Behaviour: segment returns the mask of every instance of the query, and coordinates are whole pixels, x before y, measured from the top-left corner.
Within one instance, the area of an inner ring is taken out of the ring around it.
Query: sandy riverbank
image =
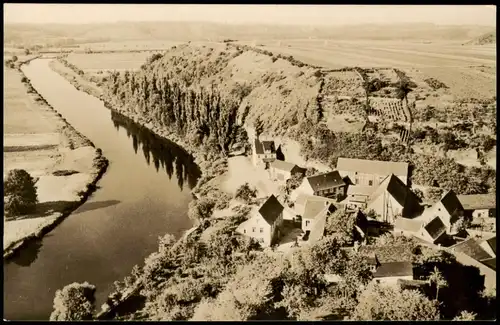
[[[30,215],[8,218],[4,217],[4,258],[10,257],[27,242],[41,237],[52,229],[86,200],[91,193],[96,189],[95,185],[107,168],[108,162],[101,154],[100,150],[95,148],[93,144],[76,130],[36,92],[20,69],[5,69],[4,74],[4,91],[5,95],[4,114],[4,179],[10,169],[24,169],[34,177],[36,181],[38,200],[36,211]]]

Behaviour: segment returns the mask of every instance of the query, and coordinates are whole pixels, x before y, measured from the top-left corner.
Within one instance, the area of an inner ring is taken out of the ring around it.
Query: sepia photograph
[[[3,165],[4,214],[3,233],[3,320],[11,321],[496,321],[496,5],[371,5],[78,4],[4,3]]]

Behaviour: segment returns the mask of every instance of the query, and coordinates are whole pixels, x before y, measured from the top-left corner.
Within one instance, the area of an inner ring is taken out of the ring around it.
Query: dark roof
[[[480,245],[474,238],[469,238],[469,239],[449,247],[453,250],[464,254],[469,256],[478,261],[484,260],[492,258]]]
[[[262,143],[257,139],[255,139],[254,143],[255,149],[257,154],[264,154],[264,149]]]
[[[486,259],[481,261],[481,263],[492,269],[496,271],[496,257],[494,258]]]
[[[441,199],[440,201],[443,205],[450,215],[452,215],[458,210],[463,210],[463,208],[455,193],[451,190],[449,190]]]
[[[308,177],[307,179],[310,185],[315,192],[321,190],[328,189],[345,185],[345,183],[340,175],[338,171],[334,171],[330,172]]]
[[[408,176],[408,163],[402,162],[379,161],[375,160],[354,159],[348,158],[338,158],[337,165],[337,170],[358,172],[370,174],[384,175],[395,174],[399,176]]]
[[[496,208],[496,193],[491,193],[489,194],[484,194],[466,195],[462,195],[456,196],[462,205],[465,210],[488,209],[492,209]]]
[[[261,207],[259,210],[260,215],[265,219],[267,223],[271,225],[275,222],[278,217],[282,212],[284,208],[277,199],[274,195],[271,195]]]
[[[373,275],[375,278],[389,277],[402,276],[413,276],[413,266],[411,262],[390,262],[388,263],[382,263],[377,269]]]
[[[496,256],[496,236],[495,236],[491,238],[487,240],[486,239],[487,244],[488,244],[495,254]]]
[[[262,141],[262,142],[264,149],[264,150],[269,151],[275,152],[275,145],[273,141]]]
[[[410,211],[415,209],[418,205],[418,199],[414,193],[396,176],[393,173],[385,178],[376,190],[372,194],[370,197],[370,202],[372,202],[376,199],[386,191],[405,209],[408,210],[404,213],[412,212]]]
[[[440,218],[439,217],[435,217],[435,218],[425,225],[424,228],[426,230],[433,240],[435,240],[441,236],[442,234],[446,232],[446,228],[444,224]]]

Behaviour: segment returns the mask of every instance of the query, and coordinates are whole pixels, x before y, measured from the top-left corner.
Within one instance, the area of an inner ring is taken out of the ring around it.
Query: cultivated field
[[[239,42],[237,43],[254,46],[270,51],[276,54],[292,55],[295,59],[311,64],[333,69],[357,66],[365,68],[398,68],[416,75],[420,75],[423,79],[431,77],[440,80],[450,87],[450,92],[458,98],[473,97],[477,98],[486,97],[490,98],[496,94],[496,46],[492,45],[472,46],[454,42],[432,42],[426,43],[390,41],[354,41],[308,40],[294,40],[278,41],[265,41]]]
[[[93,163],[96,154],[95,149],[84,142],[81,137],[68,128],[59,116],[46,105],[42,104],[39,97],[35,94],[28,94],[26,85],[21,82],[21,76],[16,70],[4,69],[4,179],[11,169],[25,169],[30,175],[36,179],[37,192],[39,201],[36,212],[31,215],[9,218],[4,219],[4,252],[27,237],[36,234],[43,228],[52,224],[61,216],[61,212],[70,204],[80,200],[79,192],[85,191],[87,186],[95,177]],[[53,171],[72,171],[69,176],[54,176]]]

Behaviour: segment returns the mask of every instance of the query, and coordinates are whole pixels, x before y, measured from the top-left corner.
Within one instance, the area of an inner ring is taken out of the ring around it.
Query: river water
[[[13,258],[4,264],[4,318],[11,320],[47,320],[51,312],[55,291],[70,283],[87,281],[97,286],[96,303],[98,310],[112,289],[114,280],[121,280],[128,275],[135,264],[141,265],[145,257],[157,250],[158,236],[170,233],[178,237],[193,225],[187,216],[187,206],[191,199],[190,189],[195,186],[200,173],[191,156],[180,147],[169,141],[160,138],[126,118],[105,108],[103,102],[96,98],[78,90],[48,66],[50,60],[38,59],[22,68],[36,90],[76,129],[92,141],[110,161],[108,169],[98,184],[98,190],[81,206],[59,225],[42,239],[25,247]]]

